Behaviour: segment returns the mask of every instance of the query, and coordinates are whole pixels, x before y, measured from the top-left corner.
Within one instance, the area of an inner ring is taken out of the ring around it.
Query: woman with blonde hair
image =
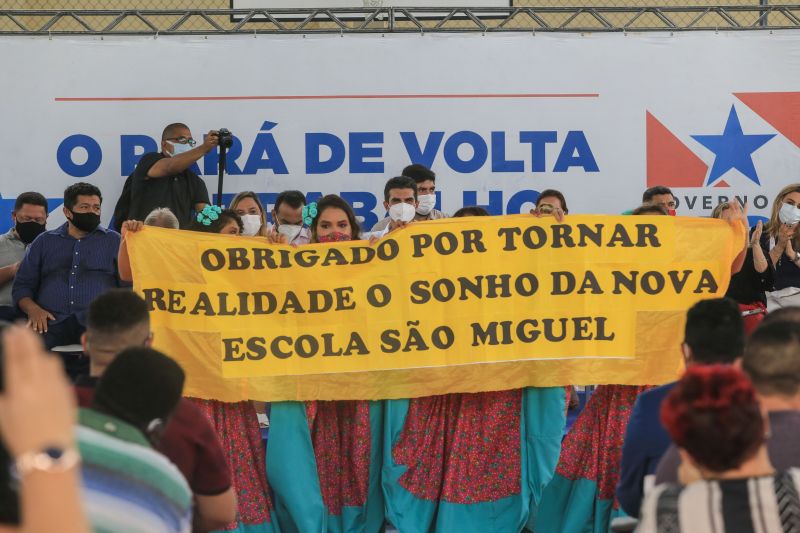
[[[798,235],[798,224],[800,220],[800,183],[794,183],[783,188],[778,194],[774,202],[770,219],[766,225],[760,243],[764,253],[768,255],[775,269],[774,291],[767,294],[767,306],[769,311],[782,307],[800,305],[800,235]]]
[[[261,201],[256,193],[252,191],[244,191],[237,194],[233,199],[230,205],[230,209],[236,212],[241,218],[244,225],[244,230],[241,235],[250,236],[268,236],[268,229],[266,212]]]

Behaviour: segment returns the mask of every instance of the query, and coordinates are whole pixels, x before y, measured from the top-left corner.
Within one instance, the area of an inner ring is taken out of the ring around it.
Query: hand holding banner
[[[687,308],[700,299],[724,295],[730,279],[730,265],[742,242],[744,228],[717,220],[666,217],[574,216],[564,222],[523,216],[448,219],[412,224],[372,245],[364,241],[295,247],[270,245],[265,239],[181,232],[151,228],[128,236],[135,287],[149,304],[156,346],[177,359],[187,372],[186,395],[230,401],[246,400],[377,399],[569,384],[659,384],[675,379],[682,365],[679,348]]]

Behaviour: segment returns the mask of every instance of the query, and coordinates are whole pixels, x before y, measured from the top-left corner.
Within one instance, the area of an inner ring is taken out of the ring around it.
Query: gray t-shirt
[[[13,228],[6,233],[0,236],[0,268],[13,264],[22,260],[25,254],[26,246],[16,235]],[[13,306],[12,293],[13,279],[0,286],[0,306]]]
[[[777,471],[782,471],[794,467],[800,467],[800,416],[800,411],[787,410],[785,411],[769,412],[770,436],[767,442],[768,453],[771,462]],[[663,456],[656,471],[655,485],[666,483],[678,483],[678,471],[681,461],[677,448],[673,443]]]

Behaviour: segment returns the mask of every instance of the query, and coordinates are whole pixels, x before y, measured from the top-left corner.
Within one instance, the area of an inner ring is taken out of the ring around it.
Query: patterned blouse
[[[647,497],[642,508],[642,520],[637,533],[779,533],[800,532],[800,469],[791,469],[776,475],[732,480],[697,481],[684,487],[673,484],[658,485]]]

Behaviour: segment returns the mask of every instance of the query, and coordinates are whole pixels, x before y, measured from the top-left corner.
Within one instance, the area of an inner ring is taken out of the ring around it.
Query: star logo
[[[761,185],[752,158],[751,154],[777,135],[774,134],[756,134],[744,135],[735,107],[732,106],[722,135],[692,135],[693,139],[715,154],[715,159],[705,186],[710,186],[730,170],[736,169],[756,184]]]

